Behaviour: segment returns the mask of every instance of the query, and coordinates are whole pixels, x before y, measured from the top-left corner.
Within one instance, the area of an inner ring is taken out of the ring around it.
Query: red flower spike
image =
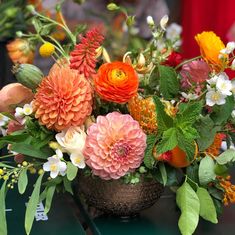
[[[95,68],[96,64],[96,49],[99,48],[104,39],[103,35],[100,32],[98,28],[93,28],[87,32],[85,36],[81,36],[80,39],[80,43],[76,45],[74,50],[70,53],[70,68],[73,69],[78,70],[79,73],[84,75],[87,79],[93,75],[96,74]]]

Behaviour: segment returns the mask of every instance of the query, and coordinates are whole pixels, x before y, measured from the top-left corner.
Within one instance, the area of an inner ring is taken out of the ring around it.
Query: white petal
[[[58,176],[59,172],[60,171],[51,171],[50,174],[51,179],[52,178],[56,178]]]
[[[65,172],[67,168],[67,166],[65,162],[60,161],[59,166],[59,171],[61,172]]]
[[[51,163],[47,162],[43,164],[43,170],[46,171],[50,171],[50,164]]]
[[[160,21],[160,24],[161,28],[165,31],[166,30],[166,26],[167,24],[169,19],[168,15],[165,15],[165,17],[164,15]]]
[[[56,152],[56,155],[60,160],[63,156],[63,154],[61,150],[59,149],[58,149],[54,152]]]

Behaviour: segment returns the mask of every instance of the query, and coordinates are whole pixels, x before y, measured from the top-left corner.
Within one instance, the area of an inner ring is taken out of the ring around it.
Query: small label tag
[[[35,217],[36,221],[42,221],[40,220],[45,221],[49,220],[48,219],[48,216],[45,214],[44,209],[43,203],[42,202],[38,204],[36,211]]]

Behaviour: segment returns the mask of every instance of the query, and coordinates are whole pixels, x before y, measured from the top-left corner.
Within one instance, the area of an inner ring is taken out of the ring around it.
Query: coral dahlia
[[[129,64],[117,61],[118,62],[107,63],[103,64],[98,70],[98,74],[95,78],[95,88],[97,93],[105,100],[118,103],[125,103],[129,101],[132,97],[136,95],[139,83],[138,77],[133,67]]]
[[[123,176],[128,172],[133,171],[140,166],[143,159],[146,146],[146,136],[140,127],[138,122],[136,121],[128,114],[124,115],[117,112],[113,112],[103,116],[98,116],[97,123],[90,126],[87,132],[87,136],[83,154],[85,155],[86,163],[92,170],[93,174],[98,176],[106,180],[113,179],[117,179]]]
[[[71,126],[78,126],[82,125],[87,117],[91,114],[92,110],[92,89],[89,82],[83,76],[78,74],[75,70],[73,70],[67,67],[61,67],[61,70],[56,70],[44,78],[38,89],[33,102],[33,105],[35,113],[35,117],[39,119],[40,123],[47,126],[48,129],[53,129],[59,131],[63,130]]]

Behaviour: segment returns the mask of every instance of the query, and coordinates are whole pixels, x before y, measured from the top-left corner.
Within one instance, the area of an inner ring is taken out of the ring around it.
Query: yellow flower
[[[39,49],[39,52],[42,57],[48,57],[52,55],[54,53],[55,49],[54,45],[48,42],[44,43]]]
[[[220,51],[225,48],[224,44],[221,40],[214,32],[210,31],[211,32],[205,32],[205,31],[200,34],[195,35],[195,39],[200,47],[200,51],[203,58],[211,67],[217,71],[219,71],[223,70],[226,66],[228,62],[228,56],[224,54],[223,54],[221,59],[221,55]]]

